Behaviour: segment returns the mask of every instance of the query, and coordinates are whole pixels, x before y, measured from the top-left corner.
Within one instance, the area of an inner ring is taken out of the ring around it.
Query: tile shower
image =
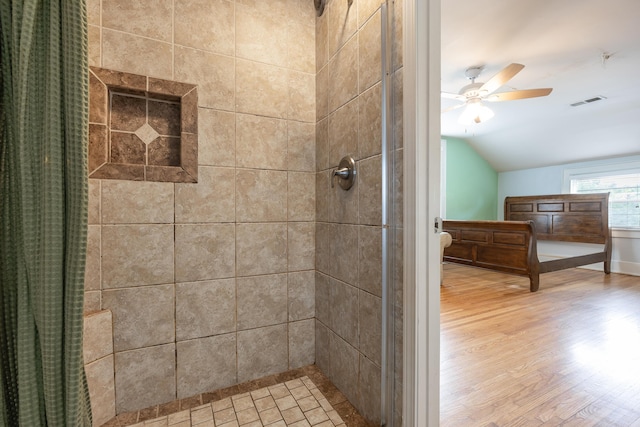
[[[90,66],[195,84],[198,91],[198,183],[147,182],[91,178],[85,312],[112,311],[116,413],[130,412],[314,364],[322,371],[366,417],[376,422],[380,417],[381,334],[381,165],[380,0],[355,0],[349,9],[346,0],[329,0],[323,16],[317,19],[311,0],[281,0],[266,2],[251,0],[141,0],[88,0]],[[358,177],[350,192],[330,188],[329,173],[346,153],[356,158]]]

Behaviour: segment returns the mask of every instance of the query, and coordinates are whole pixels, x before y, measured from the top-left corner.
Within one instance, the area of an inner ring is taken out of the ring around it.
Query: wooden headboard
[[[592,194],[570,194],[531,196],[505,197],[504,217],[505,221],[534,221],[538,241],[539,240],[546,240],[605,244],[609,242],[610,234],[608,223],[608,203],[609,193],[596,193]]]

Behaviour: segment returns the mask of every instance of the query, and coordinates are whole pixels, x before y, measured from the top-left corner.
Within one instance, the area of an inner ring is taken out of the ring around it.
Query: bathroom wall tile
[[[129,412],[149,407],[160,402],[167,402],[176,399],[175,354],[175,344],[170,344],[139,349],[131,351],[116,353],[115,357],[116,409],[117,413]]]
[[[333,207],[329,204],[333,195],[330,186],[330,171],[328,170],[316,173],[316,220],[319,221],[326,222],[331,218],[329,214]]]
[[[286,0],[282,0],[267,2],[260,0],[236,0],[236,4],[246,8],[249,8],[256,12],[267,16],[271,19],[280,22],[285,22],[289,14],[288,7],[290,6],[290,2]]]
[[[356,178],[351,188],[347,191],[342,189],[337,182],[338,178],[334,178],[334,186],[332,189],[329,184],[329,220],[335,222],[345,224],[356,224],[358,221],[358,203],[361,183],[361,179],[358,162],[356,165]],[[332,182],[329,178],[329,183]],[[330,176],[330,171],[328,171]]]
[[[393,1],[393,34],[392,39],[393,43],[392,52],[392,59],[393,69],[397,70],[403,67],[403,50],[402,46],[403,34],[403,2],[397,1]]]
[[[358,287],[378,297],[382,296],[381,284],[382,270],[382,231],[381,227],[373,226],[359,226],[358,246],[359,250],[358,255],[358,264],[359,274]]]
[[[315,49],[316,71],[318,71],[328,63],[329,59],[328,30],[328,13],[322,13],[324,14],[316,19],[315,33]]]
[[[172,48],[171,44],[134,35],[110,30],[103,28],[102,33],[102,64],[104,68],[167,79],[172,79]]]
[[[83,314],[89,314],[101,310],[101,291],[86,291],[84,294],[84,303]]]
[[[237,278],[237,285],[238,292],[237,303],[237,309],[238,315],[237,324],[238,330],[244,330],[273,325],[286,322],[287,320],[287,275],[284,274]]]
[[[296,322],[292,322],[288,324],[289,332],[288,336],[289,340],[289,369],[293,369],[313,364],[315,360],[315,319],[308,319]]]
[[[371,17],[380,7],[380,4],[385,2],[380,0],[358,0],[358,28],[362,27]]]
[[[329,60],[329,113],[334,111],[358,95],[358,53],[357,38],[354,37],[334,56]]]
[[[125,32],[148,38],[167,42],[171,42],[173,9],[171,0],[140,0],[135,2],[131,2],[123,0],[104,0],[102,3],[102,25],[106,28]]]
[[[199,130],[198,137],[198,160],[200,165],[221,166],[235,166],[236,150],[235,152],[236,140],[236,122],[234,113],[214,110],[206,108],[198,108],[198,115]]]
[[[316,177],[314,173],[300,172],[288,172],[288,217],[289,221],[312,221],[315,219],[316,189]]]
[[[316,78],[315,74],[305,73],[292,70],[288,71],[289,85],[289,105],[288,118],[294,120],[310,123],[315,123],[316,118],[315,91]]]
[[[330,349],[330,336],[332,333],[324,324],[317,320],[315,322],[315,363],[322,372],[329,376],[330,370],[330,360],[331,356]]]
[[[357,29],[357,2],[353,2],[350,7],[348,1],[329,1],[325,11],[328,16],[328,31],[329,53],[330,57],[354,35]]]
[[[315,318],[315,271],[311,270],[309,271],[294,272],[288,274],[288,321],[294,321]]]
[[[220,280],[206,281],[176,284],[176,337],[178,341],[228,333],[236,331],[236,284],[235,279],[222,279]]]
[[[403,70],[401,69],[393,73],[392,86],[394,109],[393,123],[394,129],[394,145],[397,149],[403,147]]]
[[[359,170],[359,224],[381,225],[382,190],[381,192],[382,179],[381,175],[382,173],[381,156],[375,156],[358,162]]]
[[[97,26],[101,25],[101,0],[87,0],[86,4],[87,16],[87,21],[89,25]]]
[[[100,277],[101,271],[100,265],[101,229],[100,225],[89,225],[87,232],[87,242],[84,287],[85,291],[100,290],[101,286],[101,281]]]
[[[289,79],[287,71],[273,65],[238,59],[236,59],[236,112],[245,113],[277,118],[287,118],[289,111]]]
[[[273,221],[285,221],[287,217],[287,172],[283,171],[237,169],[236,174],[236,215],[237,221],[244,222]]]
[[[381,351],[382,303],[381,298],[370,294],[364,291],[359,291],[359,350],[369,359],[379,366],[381,365]]]
[[[147,117],[147,103],[146,99],[127,95],[112,93],[110,96],[110,129],[121,131],[135,132],[146,123]]]
[[[284,8],[286,22],[299,22],[304,25],[309,26],[314,26],[316,21],[317,14],[313,3],[296,0],[285,0],[281,2]]]
[[[94,25],[88,25],[88,66],[101,66],[101,27]]]
[[[319,120],[328,116],[329,110],[329,67],[325,66],[319,70],[316,76],[316,119]]]
[[[330,154],[329,141],[328,118],[324,118],[317,123],[316,130],[316,170],[321,171],[330,168],[329,158]]]
[[[146,162],[146,147],[143,141],[138,138],[135,134],[112,131],[110,133],[110,156],[109,161],[114,164],[140,165],[141,168]]]
[[[287,121],[280,119],[252,115],[236,114],[236,167],[287,170]]]
[[[184,139],[182,145],[179,137],[161,137],[163,136],[157,138],[147,145],[147,154],[148,152],[147,164],[153,166],[180,166],[181,160],[181,150],[184,149]],[[151,176],[147,173],[147,180]],[[148,173],[151,168],[147,168]]]
[[[316,162],[315,131],[316,127],[314,123],[306,123],[294,121],[287,121],[287,130],[288,140],[287,149],[288,151],[287,166],[288,171],[299,171],[314,172],[316,169]]]
[[[233,55],[235,38],[234,11],[234,3],[223,0],[175,0],[174,33],[174,40],[176,44],[226,55]]]
[[[147,223],[172,223],[174,218],[174,183],[121,181],[117,180],[103,180],[102,185],[102,224]]]
[[[85,365],[85,370],[90,396],[93,425],[99,426],[104,424],[116,416],[116,404],[114,374],[114,354],[110,355]]]
[[[359,52],[358,56],[359,60],[359,92],[361,93],[373,85],[381,80],[381,55],[382,51],[381,46],[381,13],[379,10],[361,29],[358,34]]]
[[[150,286],[103,291],[103,307],[112,311],[113,315],[114,346],[115,352],[168,343],[175,340],[174,303],[174,285],[169,285]]]
[[[83,356],[85,364],[93,362],[114,352],[113,345],[112,314],[110,310],[103,310],[98,312],[83,316]]]
[[[316,259],[316,270],[327,274],[331,274],[332,264],[334,261],[333,257],[335,252],[334,249],[334,234],[336,225],[322,222],[316,222],[316,251],[315,255]]]
[[[330,336],[329,345],[331,357],[330,363],[329,378],[343,393],[349,401],[354,402],[358,401],[359,354],[355,348],[350,345],[340,337],[332,333]]]
[[[256,224],[238,224],[236,240],[237,276],[247,276],[264,274],[283,273],[287,271],[287,228],[286,224],[280,223],[258,223]]]
[[[197,225],[175,225],[175,259],[176,271],[175,276],[177,282],[185,282],[216,279],[233,277],[235,273],[235,253],[236,249],[235,240],[235,224],[215,224]]]
[[[175,46],[175,79],[179,81],[198,85],[198,106],[233,112],[235,104],[235,85],[234,58],[215,54],[189,48]]]
[[[352,155],[357,161],[358,149],[358,116],[359,104],[356,98],[330,115],[328,124],[329,140],[329,163],[332,168],[337,167],[341,159],[347,155]]]
[[[238,382],[240,383],[270,375],[286,371],[288,366],[287,324],[278,325],[244,331],[239,331],[237,335],[238,344],[237,348],[238,366]]]
[[[88,224],[100,224],[101,220],[101,216],[100,212],[101,206],[101,181],[94,179],[89,179],[88,190]]]
[[[294,271],[313,270],[315,267],[315,223],[311,222],[288,222],[288,272]]]
[[[173,282],[174,271],[173,266],[173,225],[118,225],[118,226],[102,226],[102,288],[114,288],[166,283]]]
[[[330,326],[333,331],[356,348],[358,347],[358,292],[357,288],[342,282],[330,279],[330,296],[329,300],[330,310]]]
[[[177,354],[177,398],[182,399],[206,392],[220,389],[237,384],[236,367],[236,334],[230,334],[222,335],[179,342],[176,344]]]
[[[315,276],[315,300],[316,318],[321,322],[327,326],[330,326],[330,319],[331,321],[330,311],[331,307],[330,300],[331,278],[325,274],[317,272]]]
[[[378,425],[380,424],[381,404],[381,369],[361,354],[359,357],[359,364],[360,374],[358,378],[359,400],[357,406],[362,415],[367,419]]]
[[[356,249],[358,244],[358,227],[354,225],[342,224],[338,224],[335,226],[332,243],[333,248],[331,272],[332,276],[338,279],[355,286],[357,284],[358,272],[358,253]]]
[[[235,25],[237,33],[236,38],[236,57],[284,67],[287,65],[287,26],[273,14],[265,13],[254,5],[249,5],[238,3],[236,9]]]
[[[89,174],[93,174],[98,169],[102,167],[105,163],[109,161],[108,144],[108,130],[106,125],[89,123],[88,164],[88,170]],[[94,103],[92,102],[90,107],[90,111],[94,111]]]
[[[205,167],[201,166],[198,172],[198,183],[190,184],[175,184],[175,223],[233,222],[235,218],[235,172],[230,168]]]
[[[287,68],[307,73],[311,73],[315,75],[316,71],[315,52],[315,31],[315,18],[311,26],[299,20],[291,20],[286,23],[287,35]]]
[[[370,157],[381,153],[382,130],[381,89],[381,84],[379,83],[368,90],[361,94],[358,98],[359,109],[358,110],[358,145],[359,159]],[[389,140],[389,145],[393,142]]]

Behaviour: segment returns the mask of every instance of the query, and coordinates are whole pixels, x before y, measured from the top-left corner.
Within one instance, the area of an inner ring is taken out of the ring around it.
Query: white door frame
[[[433,220],[439,215],[440,123],[440,0],[403,0],[403,19],[404,179],[404,327],[403,421],[405,426],[434,427],[439,426],[439,382],[440,344],[439,237],[434,233]]]

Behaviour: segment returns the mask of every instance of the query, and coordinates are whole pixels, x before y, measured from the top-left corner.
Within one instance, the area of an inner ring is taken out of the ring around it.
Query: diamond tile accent
[[[146,144],[150,143],[161,135],[153,129],[147,122],[133,133],[137,136]]]

